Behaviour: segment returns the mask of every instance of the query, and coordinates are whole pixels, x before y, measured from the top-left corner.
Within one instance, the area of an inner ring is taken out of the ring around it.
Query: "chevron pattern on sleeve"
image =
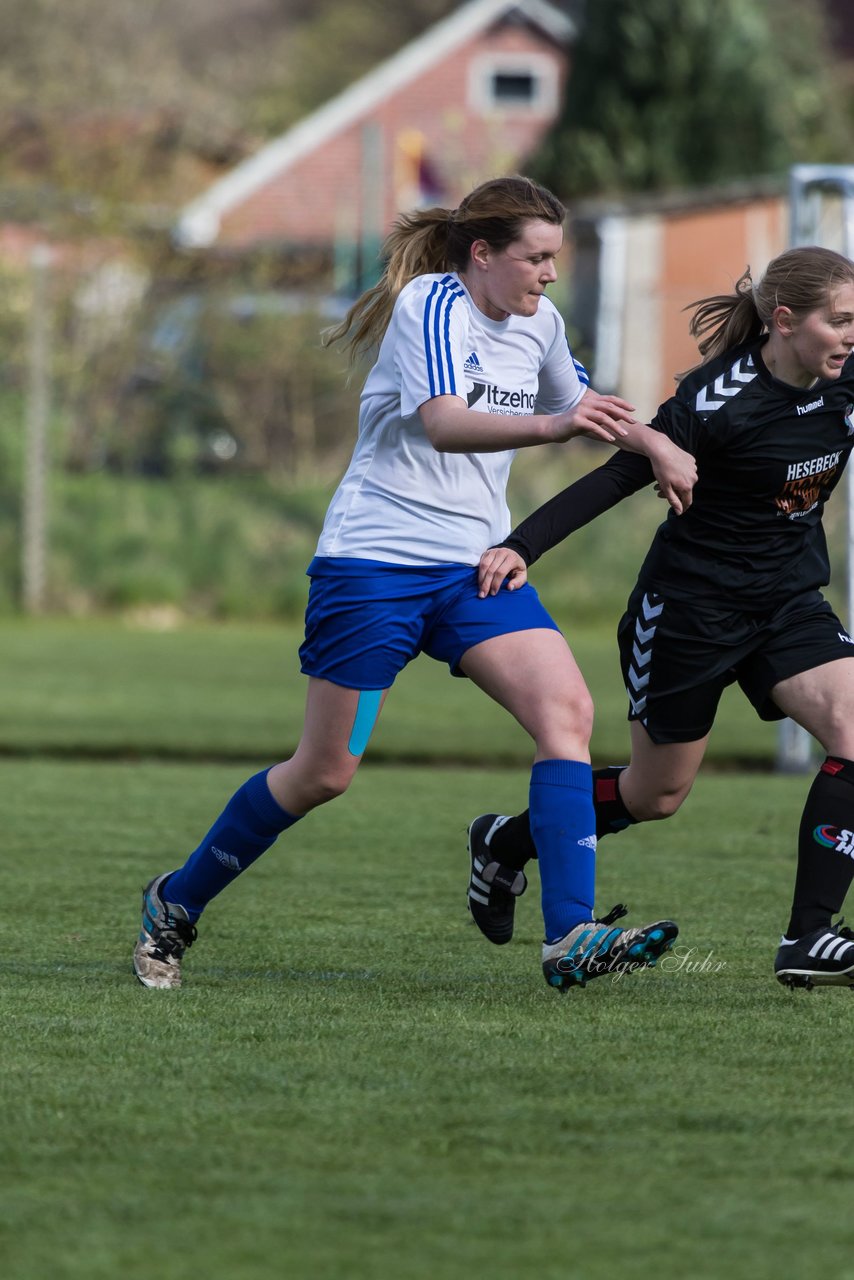
[[[695,408],[698,414],[710,414],[721,408],[731,399],[739,394],[758,374],[751,355],[742,357],[728,370],[700,389],[695,399]]]

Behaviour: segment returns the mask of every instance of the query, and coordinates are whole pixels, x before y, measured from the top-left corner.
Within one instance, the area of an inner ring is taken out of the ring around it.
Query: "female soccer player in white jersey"
[[[757,285],[746,272],[732,293],[697,302],[691,326],[705,362],[683,378],[676,394],[661,407],[652,425],[696,456],[699,474],[690,511],[664,522],[654,538],[618,631],[631,725],[631,765],[596,771],[594,791],[598,835],[673,814],[689,792],[701,763],[723,689],[736,680],[765,721],[789,716],[815,736],[827,753],[806,799],[798,835],[796,880],[790,918],[773,966],[779,980],[789,986],[854,985],[854,932],[834,923],[854,875],[854,641],[820,592],[831,576],[821,517],[825,503],[839,482],[854,441],[854,263],[833,251],[806,245],[775,257]],[[482,560],[483,591],[525,583],[528,565],[562,538],[653,479],[646,459],[619,454],[544,505]],[[474,859],[496,869],[498,887],[484,904],[475,897],[471,909],[483,932],[499,943],[511,937],[514,900],[503,888],[535,852],[526,813],[509,820],[485,814],[469,829]]]
[[[568,646],[531,587],[478,599],[477,566],[483,548],[505,537],[510,524],[504,489],[515,449],[584,435],[646,454],[674,510],[688,505],[695,472],[692,456],[633,418],[629,403],[593,392],[570,353],[559,314],[544,295],[554,276],[566,212],[552,194],[524,177],[487,181],[453,210],[431,209],[403,216],[385,244],[386,268],[380,283],[357,300],[336,335],[356,350],[380,347],[364,386],[355,453],[330,505],[313,562],[301,669],[309,677],[304,731],[293,757],[255,775],[240,787],[183,867],[154,877],[143,892],[142,928],[134,954],[135,975],[149,988],[178,987],[183,954],[196,936],[196,923],[207,903],[310,810],[344,792],[355,774],[383,701],[399,670],[422,651],[470,679],[515,716],[535,742],[529,802],[540,855],[546,942],[572,937],[601,971],[652,963],[677,934],[671,921],[623,930],[593,920],[595,839],[588,744],[592,718],[591,700]]]

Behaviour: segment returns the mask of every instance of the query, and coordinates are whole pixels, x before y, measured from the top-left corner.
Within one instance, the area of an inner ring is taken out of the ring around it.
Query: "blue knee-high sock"
[[[287,812],[274,800],[267,783],[265,769],[249,778],[234,794],[201,843],[181,868],[170,875],[161,892],[164,899],[181,905],[187,910],[191,922],[195,922],[207,904],[272,845],[280,833],[298,821],[298,817]]]
[[[536,762],[532,769],[530,788],[530,825],[539,860],[546,941],[554,941],[562,937],[578,923],[592,919],[595,881],[596,823],[592,795],[592,770],[589,764],[577,761],[554,759]]]

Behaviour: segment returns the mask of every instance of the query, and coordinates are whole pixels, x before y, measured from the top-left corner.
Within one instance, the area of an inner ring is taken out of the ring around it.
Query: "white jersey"
[[[426,436],[418,410],[423,403],[442,394],[458,395],[476,412],[516,416],[567,411],[576,405],[586,390],[586,373],[571,357],[561,317],[552,303],[543,296],[534,316],[493,321],[479,311],[456,273],[421,275],[402,289],[361,397],[358,438],[352,460],[330,504],[317,548],[317,556],[371,559],[403,565],[477,564],[484,549],[505,539],[511,527],[505,489],[515,450],[478,453],[437,452]]]

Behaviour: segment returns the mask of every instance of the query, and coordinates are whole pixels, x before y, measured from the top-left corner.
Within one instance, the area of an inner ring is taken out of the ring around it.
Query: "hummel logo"
[[[215,845],[211,845],[211,850],[218,861],[228,869],[239,873],[242,869],[238,860],[234,855],[222,850]]]
[[[474,350],[467,358],[464,363],[464,367],[467,372],[474,373],[483,373],[483,369],[480,363],[477,353]]]

